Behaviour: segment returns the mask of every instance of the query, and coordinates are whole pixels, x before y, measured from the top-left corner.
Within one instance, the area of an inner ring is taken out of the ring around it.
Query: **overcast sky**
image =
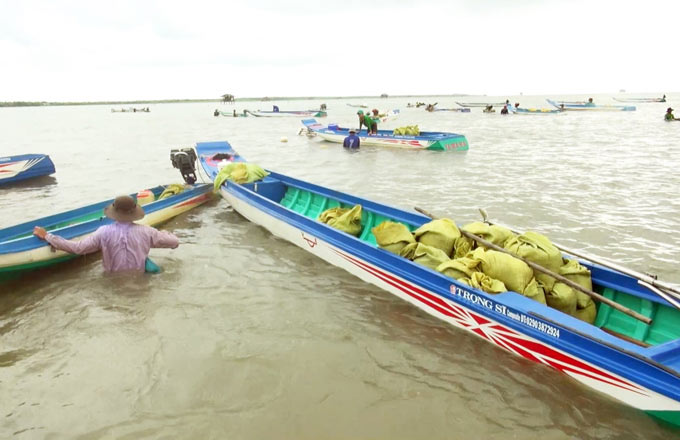
[[[679,1],[540,0],[314,0],[216,0],[119,0],[115,1],[93,0],[0,0],[0,101],[75,101],[214,98],[228,92],[238,97],[284,96],[329,96],[431,94],[487,94],[491,95],[609,93],[620,91],[657,94],[678,91],[680,71]]]

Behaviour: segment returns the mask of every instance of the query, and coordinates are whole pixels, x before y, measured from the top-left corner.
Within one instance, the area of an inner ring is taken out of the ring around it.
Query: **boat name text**
[[[477,305],[481,306],[493,312],[499,313],[525,325],[553,337],[560,338],[560,330],[557,328],[525,314],[508,309],[505,305],[499,304],[487,298],[482,297],[459,287],[451,285],[451,292],[465,301]]]

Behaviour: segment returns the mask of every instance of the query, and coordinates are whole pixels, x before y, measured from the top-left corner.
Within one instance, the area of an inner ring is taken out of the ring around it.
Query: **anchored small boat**
[[[256,117],[324,117],[328,114],[324,111],[313,110],[295,111],[281,111],[277,110],[273,111],[262,111],[260,110],[256,111],[244,110],[244,112]]]
[[[548,103],[559,109],[562,109],[566,111],[635,111],[637,107],[633,106],[602,105],[596,105],[591,103],[577,104],[570,104],[562,102],[558,102],[548,99],[547,100]]]
[[[435,112],[471,112],[471,109],[466,107],[461,107],[463,108],[436,108],[431,111]]]
[[[515,114],[526,115],[542,115],[557,114],[562,113],[562,109],[557,109],[535,108],[523,108],[519,107],[515,109]]]
[[[615,101],[629,103],[661,103],[666,102],[666,97],[665,95],[661,98],[627,98],[621,99],[617,98],[613,98]]]
[[[465,103],[457,102],[455,103],[459,105],[462,107],[478,107],[497,106],[501,106],[501,107],[507,103],[501,102],[503,103]]]
[[[28,179],[49,175],[55,173],[55,167],[49,156],[44,154],[26,154],[22,155],[0,157],[0,185],[12,183]]]
[[[34,226],[42,226],[50,232],[68,239],[82,239],[94,232],[98,227],[114,222],[104,215],[104,208],[112,203],[113,199],[107,200],[57,214],[33,220],[0,230],[0,281],[18,277],[26,272],[76,258],[78,256],[61,251],[53,251],[48,243],[32,235]],[[208,184],[190,185],[181,193],[160,199],[161,194],[166,190],[168,186],[159,186],[149,189],[156,201],[144,205],[145,217],[135,223],[156,226],[182,213],[201,205],[210,199],[212,194],[212,185]],[[130,194],[136,198],[138,194]]]
[[[464,135],[444,132],[422,132],[418,135],[394,135],[392,130],[378,130],[376,134],[370,135],[364,130],[355,133],[360,139],[361,145],[373,146],[392,147],[414,150],[459,151],[464,151],[469,149],[468,141]],[[331,142],[342,143],[349,134],[349,128],[341,128],[336,125],[332,124],[325,126],[319,123],[314,119],[306,119],[301,121],[310,133],[313,133],[326,140]]]
[[[220,188],[220,194],[240,214],[274,234],[429,313],[461,330],[465,330],[511,353],[560,371],[593,389],[672,424],[680,426],[680,325],[680,295],[676,288],[653,278],[620,268],[614,265],[581,258],[580,262],[591,274],[593,297],[597,297],[594,324],[588,323],[513,291],[491,294],[377,246],[375,228],[387,221],[405,226],[408,231],[415,231],[432,219],[428,216],[379,203],[300,180],[271,171],[268,176],[254,183],[242,184],[227,181]],[[329,208],[351,208],[355,212],[358,205],[361,209],[359,228],[354,236],[319,221],[319,216]]]

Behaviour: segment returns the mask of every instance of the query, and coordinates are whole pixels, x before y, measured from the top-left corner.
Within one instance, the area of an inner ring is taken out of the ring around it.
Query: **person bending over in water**
[[[145,214],[143,208],[137,204],[135,199],[126,195],[116,197],[113,203],[104,209],[104,214],[115,222],[111,224],[103,225],[85,239],[78,241],[69,240],[47,232],[43,227],[35,226],[33,234],[39,238],[45,240],[54,248],[70,253],[80,255],[92,253],[101,250],[103,267],[106,272],[133,271],[144,272],[150,248],[177,248],[180,240],[172,233],[165,231],[160,231],[150,226],[135,224],[134,221],[142,219]]]

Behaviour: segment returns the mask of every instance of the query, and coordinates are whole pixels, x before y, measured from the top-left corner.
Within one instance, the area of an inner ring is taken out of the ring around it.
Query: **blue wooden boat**
[[[48,266],[78,257],[62,251],[53,252],[47,243],[32,235],[34,226],[42,226],[50,232],[68,239],[81,239],[91,234],[99,227],[113,222],[103,214],[104,208],[113,202],[113,198],[79,208],[29,221],[0,230],[0,281],[15,278],[29,271]],[[163,185],[148,189],[154,195],[144,202],[145,217],[135,223],[155,226],[161,224],[180,214],[197,207],[211,199],[213,192],[213,184],[204,184],[170,185]],[[244,160],[225,142],[200,143],[202,153],[198,158],[203,170],[213,166],[215,172],[208,177],[214,179],[220,167],[227,163]],[[181,171],[186,180],[186,174],[193,174],[193,164],[180,161],[176,164],[173,158],[173,165]],[[129,195],[137,199],[142,194],[149,196],[147,191]],[[185,155],[185,150],[173,150],[181,155]],[[182,167],[189,164],[190,170]]]
[[[44,154],[25,154],[13,156],[0,157],[0,185],[11,183],[37,177],[49,175],[55,173],[55,168],[53,163],[49,156]]]
[[[471,112],[471,109],[467,107],[463,107],[459,108],[443,108],[439,109],[435,108],[432,112]]]
[[[378,130],[377,134],[373,134],[369,136],[365,129],[356,133],[359,136],[362,146],[374,146],[393,147],[405,149],[416,150],[455,151],[464,151],[469,149],[469,145],[465,136],[460,134],[441,132],[421,132],[418,136],[404,135],[394,135],[392,130]],[[306,119],[301,121],[310,133],[314,133],[320,137],[331,142],[342,143],[349,134],[349,128],[341,128],[333,124],[326,126],[319,123],[314,119]]]
[[[240,214],[274,234],[437,317],[458,328],[469,332],[509,352],[560,371],[585,385],[675,425],[680,425],[680,325],[680,301],[673,287],[650,278],[648,284],[624,271],[592,262],[580,261],[591,273],[593,289],[607,301],[597,303],[597,316],[593,325],[511,291],[492,295],[378,247],[372,229],[386,220],[403,224],[411,231],[430,221],[429,217],[316,185],[272,171],[267,177],[254,183],[242,184],[227,181],[220,188],[220,194]],[[317,221],[321,213],[332,207],[351,207],[362,206],[361,230],[356,237]],[[619,311],[621,304],[648,318],[643,322]]]
[[[566,111],[635,111],[637,107],[633,106],[602,105],[597,105],[590,103],[585,103],[581,104],[573,103],[558,102],[548,99],[547,100],[548,103],[559,109],[562,109]]]
[[[514,109],[515,114],[524,115],[541,115],[556,114],[563,113],[561,109],[530,108],[525,108],[519,107]]]

